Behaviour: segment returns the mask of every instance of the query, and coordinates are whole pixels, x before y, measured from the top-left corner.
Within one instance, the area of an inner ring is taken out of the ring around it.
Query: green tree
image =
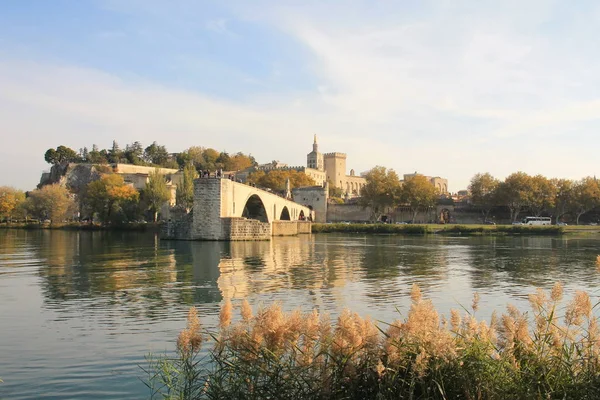
[[[376,166],[365,174],[366,183],[361,191],[361,196],[358,201],[363,208],[371,208],[371,217],[372,221],[376,221],[380,219],[384,212],[388,209],[397,205],[400,201],[401,185],[400,180],[396,172],[392,170],[388,170],[384,167]]]
[[[428,209],[435,206],[436,202],[440,195],[439,191],[425,176],[416,174],[405,181],[401,188],[401,199],[402,203],[406,204],[410,207],[412,214],[412,220],[415,221],[419,209]]]
[[[63,163],[76,162],[80,161],[80,158],[76,151],[72,149],[62,145],[56,148],[56,150],[51,148],[47,150],[44,157],[45,161],[51,164],[57,165]]]
[[[165,146],[161,145],[158,145],[155,140],[153,143],[144,150],[144,157],[145,161],[149,163],[154,165],[161,166],[165,165],[169,158],[169,154]]]
[[[164,175],[159,172],[161,171],[157,168],[149,174],[143,194],[144,199],[148,202],[149,208],[153,213],[153,222],[157,221],[158,212],[165,203],[171,199],[171,192],[169,189]]]
[[[52,224],[63,221],[76,212],[76,205],[72,196],[67,189],[57,184],[44,186],[40,189],[29,192],[29,196],[26,201],[25,207],[30,215],[41,220],[49,219]]]
[[[184,167],[183,172],[183,178],[181,182],[177,187],[176,192],[176,204],[185,207],[188,211],[193,208],[194,196],[194,185],[193,181],[198,175],[194,165],[190,162]]]
[[[10,187],[4,186],[0,186],[0,219],[6,219],[11,220],[18,212],[25,201],[25,195],[23,191]]]
[[[595,178],[590,177],[586,177],[574,184],[573,189],[573,195],[571,209],[576,218],[576,224],[578,225],[581,216],[590,211],[596,207],[600,206],[600,187]]]
[[[490,174],[486,173],[482,174],[478,173],[472,178],[468,188],[471,194],[471,199],[474,205],[480,208],[483,214],[484,221],[488,220],[488,217],[491,210],[497,203],[497,188],[500,182]]]
[[[342,198],[344,194],[343,189],[336,186],[335,186],[333,182],[329,181],[328,184],[328,194],[330,198],[337,198],[342,199]]]
[[[516,221],[520,212],[527,206],[530,204],[532,193],[531,177],[523,172],[517,172],[510,175],[502,182],[498,186],[498,197],[501,204],[509,208],[511,221]]]
[[[86,208],[90,211],[92,215],[96,214],[99,220],[104,224],[111,222],[123,222],[128,216],[125,210],[138,203],[139,199],[139,193],[132,186],[126,185],[122,177],[116,174],[109,174],[103,176],[99,179],[88,184],[82,196],[82,200]]]
[[[103,150],[102,152],[98,150],[98,146],[94,144],[92,147],[92,149],[88,154],[87,158],[87,162],[94,164],[106,164],[108,161],[106,154],[106,150]]]
[[[139,141],[136,141],[130,145],[126,145],[126,150],[125,148],[124,156],[128,163],[135,165],[143,165],[145,164],[143,160],[144,153],[144,149],[142,145]]]
[[[115,140],[113,140],[112,147],[107,153],[107,158],[108,162],[113,163],[121,163],[124,159],[124,154]]]

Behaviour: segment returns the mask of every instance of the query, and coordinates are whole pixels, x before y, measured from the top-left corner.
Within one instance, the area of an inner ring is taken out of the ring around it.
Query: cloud
[[[308,0],[299,7],[257,0],[250,7],[247,2],[227,2],[230,16],[209,19],[204,28],[225,37],[238,18],[248,25],[274,28],[299,46],[297,51],[308,53],[300,62],[314,75],[314,86],[291,89],[283,84],[278,90],[259,84],[251,85],[257,90],[234,98],[175,88],[158,79],[123,77],[92,67],[85,68],[69,63],[31,62],[5,57],[0,66],[0,132],[9,132],[15,149],[4,156],[3,169],[26,160],[38,170],[44,169],[43,152],[62,143],[75,148],[95,143],[106,148],[115,138],[123,145],[138,139],[146,144],[156,140],[175,152],[193,145],[211,146],[221,150],[250,152],[261,162],[276,159],[292,164],[303,164],[316,132],[322,150],[348,152],[348,167],[360,172],[379,164],[403,173],[416,171],[449,178],[451,191],[465,188],[472,174],[488,171],[501,178],[515,171],[574,178],[596,174],[594,149],[600,144],[594,133],[598,131],[600,68],[593,37],[600,37],[597,9],[570,15],[550,1],[514,2],[426,1],[394,3],[351,0],[343,4]],[[196,32],[185,25],[208,20],[197,2],[178,1],[176,7],[166,7],[162,2],[114,2],[112,7],[124,7],[141,25],[148,14],[153,23],[178,21],[181,31]],[[39,178],[28,174],[10,178],[14,184],[28,189]],[[239,65],[230,65],[247,82],[258,82]],[[271,59],[265,61],[277,75],[281,64]],[[294,78],[289,69],[276,80]],[[214,79],[211,69],[201,79]],[[191,54],[178,57],[181,66]]]

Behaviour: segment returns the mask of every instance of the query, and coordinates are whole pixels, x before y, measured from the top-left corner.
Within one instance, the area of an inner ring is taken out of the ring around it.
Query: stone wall
[[[308,221],[297,221],[297,233],[300,234],[309,234],[313,231],[311,229],[312,223]]]
[[[257,220],[241,218],[237,218],[222,218],[222,240],[240,241],[261,240],[270,240],[272,235],[271,224],[261,222]]]
[[[160,238],[170,240],[192,240],[192,232],[193,212],[187,213],[184,210],[170,209],[170,216],[169,220],[161,225]]]
[[[345,221],[352,222],[362,222],[370,220],[370,208],[365,209],[361,206],[353,204],[328,204],[327,213],[327,222],[341,222]]]

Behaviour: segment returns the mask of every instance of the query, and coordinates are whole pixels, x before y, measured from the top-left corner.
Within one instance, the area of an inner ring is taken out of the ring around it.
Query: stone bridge
[[[271,236],[290,235],[301,233],[310,233],[310,220],[314,219],[313,211],[307,207],[281,197],[267,191],[227,179],[207,178],[199,178],[194,181],[194,203],[192,213],[182,216],[173,215],[161,233],[161,238],[170,239],[201,240],[269,240]]]

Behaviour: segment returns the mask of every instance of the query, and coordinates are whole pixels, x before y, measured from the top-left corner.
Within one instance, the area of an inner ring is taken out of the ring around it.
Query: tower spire
[[[317,136],[318,135],[314,134],[313,151],[313,152],[317,153],[318,151]]]

